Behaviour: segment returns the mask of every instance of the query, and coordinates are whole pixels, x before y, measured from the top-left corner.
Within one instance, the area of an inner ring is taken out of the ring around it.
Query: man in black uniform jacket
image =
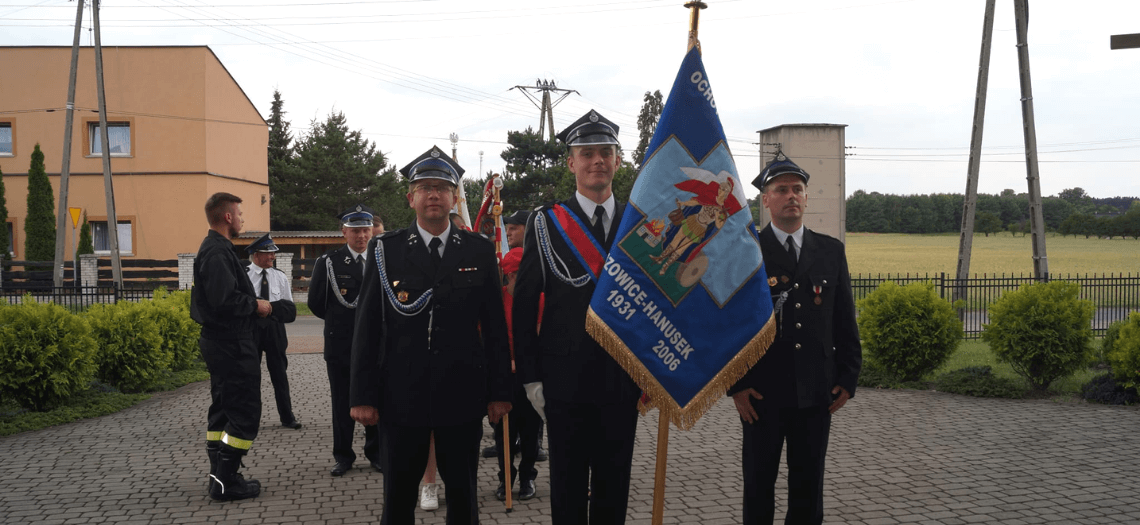
[[[364,269],[364,252],[373,231],[373,216],[365,206],[359,205],[338,215],[342,222],[341,232],[347,244],[319,257],[314,266],[307,303],[313,314],[324,320],[324,355],[330,386],[332,412],[334,465],[331,471],[331,476],[342,476],[351,468],[356,458],[353,448],[353,433],[355,424],[349,413],[350,407],[349,401],[351,349],[358,296]],[[365,426],[364,454],[374,469],[381,472],[379,432],[374,424]]]
[[[743,421],[744,524],[772,524],[774,516],[774,488],[779,468],[781,450],[786,440],[789,495],[785,524],[820,524],[823,519],[823,476],[832,415],[854,395],[861,366],[861,349],[844,245],[836,239],[807,229],[803,225],[809,175],[779,152],[753,183],[762,190],[762,201],[773,220],[759,235],[777,321],[777,337],[765,355],[729,392]]]
[[[199,347],[210,373],[211,403],[208,410],[207,451],[210,462],[209,496],[217,500],[236,500],[258,496],[261,483],[252,479],[246,480],[238,472],[242,456],[248,452],[258,432],[261,414],[260,379],[260,356],[255,342],[254,320],[269,315],[272,309],[269,301],[258,300],[230,239],[240,233],[243,223],[240,197],[220,191],[206,200],[205,211],[211,228],[195,257],[190,309],[191,317],[202,326]]]
[[[496,422],[511,409],[511,386],[508,339],[494,246],[477,234],[453,227],[448,214],[457,201],[456,188],[463,170],[436,146],[400,171],[410,182],[407,198],[417,217],[414,225],[387,233],[370,241],[352,348],[352,416],[365,425],[379,422],[384,448],[382,453],[384,474],[383,524],[411,524],[414,518],[418,485],[426,466],[430,435],[434,434],[435,452],[448,503],[447,524],[478,523],[476,480],[483,415]]]
[[[571,247],[552,222],[547,206],[529,216],[523,255],[515,287],[513,314],[513,330],[518,372],[533,406],[547,421],[551,493],[552,524],[620,524],[625,522],[637,415],[638,388],[621,366],[585,332],[585,316],[596,284],[580,264]],[[577,195],[557,205],[575,215],[586,226],[585,233],[596,240],[604,257],[612,244],[625,207],[612,196],[612,180],[621,158],[617,139],[618,127],[592,110],[557,136],[569,147],[568,168],[575,174]],[[540,295],[545,294],[545,304],[540,333],[536,332]],[[597,250],[590,242],[579,250]]]
[[[269,316],[255,320],[258,350],[265,356],[266,367],[271,379],[277,408],[282,426],[296,430],[302,426],[296,419],[292,410],[287,370],[288,364],[287,354],[288,340],[284,324],[294,322],[296,318],[296,307],[291,294],[289,278],[282,271],[274,267],[275,254],[279,249],[268,232],[246,247],[250,263],[246,271],[257,297],[270,301],[272,312]]]

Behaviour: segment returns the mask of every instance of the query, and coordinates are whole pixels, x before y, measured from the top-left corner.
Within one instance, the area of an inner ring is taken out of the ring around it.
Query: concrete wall
[[[759,131],[761,144],[779,144],[784,154],[809,174],[808,196],[804,219],[805,227],[837,238],[845,242],[845,125],[831,124],[786,124]],[[763,166],[772,160],[772,154],[775,150],[775,146],[763,146],[759,165]],[[772,221],[766,209],[762,209],[759,223],[761,227]]]

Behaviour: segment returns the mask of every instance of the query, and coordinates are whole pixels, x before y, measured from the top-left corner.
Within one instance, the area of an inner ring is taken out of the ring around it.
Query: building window
[[[7,229],[9,246],[7,248],[10,258],[15,259],[15,228],[14,223],[9,221],[10,222],[6,222],[6,227]]]
[[[0,156],[13,156],[14,154],[13,127],[11,122],[0,122]]]
[[[130,124],[127,122],[109,122],[107,130],[111,156],[131,156],[131,135]],[[90,151],[91,155],[102,155],[100,126],[97,122],[89,123]]]
[[[95,253],[101,255],[110,254],[110,243],[108,233],[108,221],[89,221],[92,231],[93,241]],[[119,250],[120,254],[128,254],[133,253],[132,238],[132,223],[128,220],[120,220],[118,223],[118,236]]]

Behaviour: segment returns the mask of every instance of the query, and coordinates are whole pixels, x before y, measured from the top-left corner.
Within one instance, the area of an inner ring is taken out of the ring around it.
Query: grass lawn
[[[932,380],[942,374],[967,367],[991,366],[994,376],[1015,380],[1029,389],[1028,383],[1016,373],[1009,364],[1000,363],[984,341],[964,340],[947,363],[933,372],[927,379]],[[1055,381],[1049,388],[1050,393],[1064,397],[1079,397],[1081,387],[1095,376],[1105,372],[1094,368],[1087,368],[1067,377]],[[1096,339],[1093,343],[1095,347],[1099,348],[1100,340]]]
[[[847,258],[852,275],[901,274],[937,274],[943,272],[952,275],[956,274],[959,243],[959,234],[937,234],[931,235],[897,234],[846,233]],[[1140,241],[1120,238],[1108,239],[1064,237],[1050,233],[1046,239],[1046,251],[1050,273],[1054,275],[1077,274],[1140,274]],[[1032,248],[1029,236],[1014,236],[1008,233],[999,233],[987,237],[980,234],[974,236],[972,243],[970,271],[971,275],[1032,274]]]

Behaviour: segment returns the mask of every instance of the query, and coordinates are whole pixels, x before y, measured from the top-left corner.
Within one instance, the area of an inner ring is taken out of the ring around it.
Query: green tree
[[[340,229],[336,214],[359,203],[364,203],[380,213],[386,223],[391,223],[399,211],[407,208],[404,185],[397,181],[394,170],[385,170],[388,162],[375,144],[363,137],[361,132],[349,130],[344,113],[331,113],[324,122],[311,121],[311,131],[295,143],[296,153],[283,180],[278,180],[273,209],[273,228],[279,230],[331,230]]]
[[[8,212],[6,206],[5,187],[3,181],[3,174],[0,170],[0,260],[7,260],[10,256],[9,248],[12,244],[8,234],[7,223]]]
[[[663,97],[661,92],[658,90],[651,93],[647,91],[644,95],[644,102],[638,117],[638,123],[639,139],[638,144],[633,154],[633,161],[636,168],[640,169],[649,143],[653,136],[663,108]]]
[[[997,214],[986,211],[979,211],[977,214],[975,224],[975,230],[984,233],[987,238],[989,234],[1001,231],[1002,226],[1001,220]]]
[[[87,215],[85,210],[80,230],[77,247],[77,255],[94,254],[93,240],[91,231],[91,227],[87,220]]]
[[[275,90],[271,107],[271,114],[268,120],[270,126],[268,144],[268,177],[271,203],[273,203],[272,211],[277,212],[276,206],[279,193],[288,186],[288,181],[292,178],[295,171],[292,161],[294,153],[292,132],[290,130],[291,123],[284,119],[283,101],[279,91]],[[271,229],[281,229],[277,213],[272,213],[271,218]]]
[[[572,181],[573,177],[566,166],[565,157],[566,148],[556,140],[546,140],[529,127],[524,131],[508,131],[507,135],[508,147],[499,155],[507,163],[504,175],[504,186],[501,193],[506,211],[529,210],[546,203],[566,198],[573,194],[574,186]],[[568,175],[572,179],[570,183],[565,182]]]
[[[27,214],[24,227],[25,235],[25,261],[54,261],[56,229],[55,231],[54,197],[52,188],[46,173],[43,154],[37,142],[32,153],[28,175]]]

